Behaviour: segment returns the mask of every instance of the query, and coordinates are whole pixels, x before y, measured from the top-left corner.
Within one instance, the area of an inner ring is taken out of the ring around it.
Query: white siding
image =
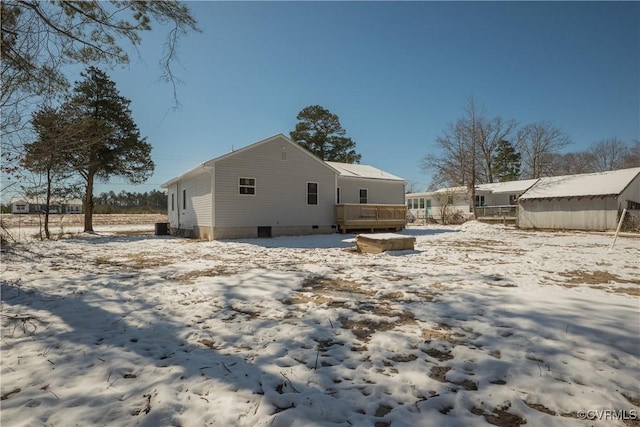
[[[621,209],[627,208],[627,202],[632,201],[640,204],[640,176],[636,176],[621,194],[619,198],[620,208]]]
[[[425,209],[413,207],[407,211],[409,215],[415,219],[420,219],[431,218],[437,220],[441,220],[444,213],[448,215],[452,215],[458,213],[466,218],[473,215],[469,211],[469,196],[465,193],[457,193],[432,192],[428,193],[415,193],[405,195],[406,200],[418,200],[418,207],[420,199],[425,199]],[[431,207],[427,209],[427,200],[431,200]],[[448,204],[448,197],[452,197],[452,204]]]
[[[368,189],[367,204],[404,204],[405,200],[404,193],[404,181],[395,181],[375,179],[344,177],[338,176],[338,181],[337,185],[340,189],[340,203],[359,203],[359,189]]]
[[[199,173],[191,175],[187,178],[183,179],[172,184],[167,187],[168,203],[167,205],[169,222],[172,229],[193,229],[194,226],[211,226],[212,208],[211,183],[211,173],[205,168]],[[173,199],[173,210],[172,207],[172,197]]]
[[[196,225],[201,226],[211,226],[212,209],[211,181],[212,177],[210,171],[203,168],[203,172],[183,182],[179,183],[178,190],[179,210],[180,208],[180,228],[190,229]],[[186,205],[183,198],[186,194]]]
[[[329,168],[282,138],[276,138],[247,150],[241,151],[217,161],[215,165],[215,227],[293,226],[334,225],[335,185],[335,173]],[[256,178],[256,195],[239,195],[238,182],[239,177]],[[307,182],[318,182],[318,205],[307,205]]]
[[[179,217],[178,212],[179,206],[177,198],[177,190],[178,184],[174,183],[167,187],[168,201],[167,207],[168,213],[168,218],[170,225],[171,229],[177,229],[179,226]],[[173,206],[172,203],[172,198],[173,200]]]

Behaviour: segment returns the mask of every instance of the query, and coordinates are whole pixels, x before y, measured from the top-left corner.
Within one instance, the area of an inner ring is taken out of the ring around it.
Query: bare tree
[[[425,173],[432,174],[432,180],[430,188],[435,189],[442,187],[467,185],[470,179],[470,168],[471,156],[469,152],[467,132],[464,121],[460,118],[457,122],[448,124],[442,134],[436,138],[437,151],[426,155],[422,160],[421,164],[421,168]]]
[[[629,150],[625,158],[623,167],[628,168],[636,167],[640,167],[640,139],[634,141]]]
[[[597,142],[593,144],[588,148],[587,152],[591,157],[593,164],[593,172],[601,172],[614,170],[622,168],[625,163],[625,159],[629,152],[628,146],[621,140],[615,137],[611,137]]]
[[[498,116],[490,120],[481,117],[478,121],[478,149],[480,157],[480,164],[479,178],[482,183],[490,183],[494,182],[495,178],[493,174],[494,170],[493,162],[497,150],[500,145],[501,141],[509,140],[511,135],[513,134],[517,126],[516,120],[504,120]]]
[[[551,122],[545,121],[525,125],[517,134],[518,147],[522,155],[522,176],[528,178],[537,178],[553,175],[553,163],[554,155],[571,143],[569,136],[562,130],[554,126]]]
[[[567,175],[590,173],[594,171],[594,162],[592,154],[588,152],[570,152],[563,154],[557,153],[552,156],[553,160],[552,159],[553,164],[552,168],[554,176]]]

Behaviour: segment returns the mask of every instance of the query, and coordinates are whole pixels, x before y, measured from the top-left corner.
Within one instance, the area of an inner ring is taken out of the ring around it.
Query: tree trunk
[[[46,197],[45,210],[44,227],[45,235],[46,239],[50,239],[49,222],[49,218],[51,199],[51,170],[47,168],[47,178]]]
[[[85,198],[84,228],[84,232],[93,232],[93,224],[92,220],[94,203],[93,205],[93,194],[94,178],[94,174],[89,173],[87,177],[87,184]]]

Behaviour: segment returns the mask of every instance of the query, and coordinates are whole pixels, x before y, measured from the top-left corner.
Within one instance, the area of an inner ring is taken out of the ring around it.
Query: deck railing
[[[510,217],[515,218],[517,215],[517,205],[501,205],[497,206],[476,206],[476,213],[478,217]]]
[[[404,227],[406,220],[406,205],[378,204],[338,204],[335,208],[336,223],[342,232],[348,229],[394,229],[399,230]]]

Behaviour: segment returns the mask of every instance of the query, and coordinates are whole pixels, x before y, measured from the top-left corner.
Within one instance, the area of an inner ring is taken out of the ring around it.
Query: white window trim
[[[238,177],[238,195],[244,197],[253,197],[256,195],[257,191],[257,181],[255,177],[241,176],[243,177]],[[253,194],[244,194],[240,192],[240,187],[253,188],[254,190]],[[240,183],[242,179],[254,180],[253,181],[253,185],[241,185]]]
[[[306,202],[307,206],[318,206],[319,204],[320,199],[319,194],[319,183],[317,182],[311,181],[307,181],[306,184]],[[309,184],[316,184],[316,203],[314,204],[310,204],[309,201]]]

